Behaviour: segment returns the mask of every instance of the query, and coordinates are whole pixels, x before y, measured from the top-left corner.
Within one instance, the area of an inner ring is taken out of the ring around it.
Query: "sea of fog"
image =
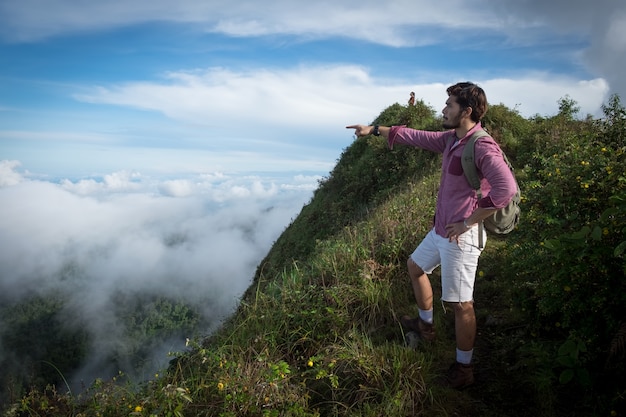
[[[123,293],[125,299],[148,293],[184,300],[202,315],[207,328],[201,330],[209,334],[236,308],[241,295],[251,283],[257,266],[283,231],[310,199],[321,176],[285,175],[281,176],[257,175],[234,176],[218,173],[189,175],[178,178],[150,178],[131,172],[117,172],[97,178],[69,179],[36,179],[17,161],[0,161],[0,293],[13,301],[55,293],[64,295],[63,322],[69,329],[87,321],[92,348],[83,367],[73,378],[87,383],[90,377],[104,377],[100,364],[124,343],[119,321],[110,314]],[[158,369],[168,362],[167,352],[184,348],[184,337],[155,348],[148,362],[152,368]],[[0,347],[0,355],[8,353]]]

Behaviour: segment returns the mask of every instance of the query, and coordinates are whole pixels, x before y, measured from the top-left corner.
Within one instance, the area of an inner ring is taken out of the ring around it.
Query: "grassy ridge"
[[[626,390],[624,379],[626,333],[621,305],[626,301],[624,249],[626,226],[626,113],[616,97],[607,104],[603,120],[576,120],[576,104],[564,98],[555,117],[525,119],[503,106],[492,106],[484,122],[514,162],[524,197],[524,217],[519,229],[504,240],[490,239],[480,262],[475,296],[479,332],[476,349],[477,385],[461,392],[446,389],[437,384],[437,378],[454,357],[453,315],[437,306],[435,314],[439,338],[433,345],[407,349],[397,319],[400,314],[416,312],[404,261],[430,227],[439,179],[439,156],[400,146],[390,152],[381,138],[361,138],[345,150],[330,176],[322,181],[311,202],[284,232],[259,267],[252,287],[246,293],[236,314],[207,340],[191,341],[191,351],[175,356],[168,371],[138,386],[117,381],[98,381],[89,392],[76,397],[35,389],[6,415],[313,416],[518,416],[622,415]],[[403,124],[418,128],[437,129],[440,124],[433,110],[419,101],[413,108],[393,104],[375,120],[382,125]],[[431,277],[436,291],[439,277],[436,273]]]

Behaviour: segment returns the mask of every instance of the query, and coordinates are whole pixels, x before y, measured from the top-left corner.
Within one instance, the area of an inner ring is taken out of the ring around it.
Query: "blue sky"
[[[626,95],[626,11],[622,1],[541,0],[335,1],[181,0],[0,0],[0,247],[0,292],[14,299],[58,290],[68,296],[67,317],[88,319],[98,351],[92,351],[91,364],[111,354],[125,333],[107,313],[117,291],[136,293],[155,292],[183,297],[210,319],[224,317],[232,311],[273,242],[311,196],[320,178],[328,174],[345,148],[355,139],[345,125],[370,122],[388,105],[407,102],[411,91],[439,111],[444,105],[447,85],[468,79],[483,86],[491,103],[503,103],[527,116],[556,114],[558,100],[568,95],[579,103],[582,115],[598,115],[610,94]],[[87,366],[77,378],[85,380],[92,367]]]
[[[555,113],[558,99],[567,94],[579,102],[583,112],[598,115],[601,104],[611,92],[624,93],[624,84],[613,61],[623,60],[625,11],[618,1],[582,2],[539,2],[462,1],[422,2],[323,1],[315,2],[277,1],[265,5],[251,0],[234,2],[143,0],[77,3],[70,0],[0,1],[0,158],[20,161],[22,169],[38,175],[75,178],[103,175],[122,169],[166,175],[205,172],[286,172],[327,173],[352,138],[342,127],[353,122],[370,122],[382,109],[395,102],[405,103],[411,90],[438,110],[445,100],[445,86],[460,80],[478,81],[486,90],[490,101],[517,107],[523,115]]]

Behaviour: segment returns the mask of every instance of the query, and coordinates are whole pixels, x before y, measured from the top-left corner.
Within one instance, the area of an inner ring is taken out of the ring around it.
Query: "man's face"
[[[448,100],[446,101],[446,105],[442,111],[443,115],[443,127],[449,129],[454,129],[459,127],[462,119],[462,111],[459,105],[456,100],[456,96],[449,96]]]

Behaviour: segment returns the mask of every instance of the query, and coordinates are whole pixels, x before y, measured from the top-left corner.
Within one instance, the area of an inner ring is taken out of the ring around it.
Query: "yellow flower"
[[[218,382],[217,387],[219,391],[222,391],[224,388],[224,384],[222,382]]]
[[[484,272],[485,271],[480,270],[478,275],[480,276],[478,277],[483,277],[485,275]]]
[[[312,360],[310,360],[307,362],[307,366],[309,367],[313,367],[314,364]]]
[[[603,235],[608,235],[609,233],[609,232],[608,228],[604,228],[603,231]]]
[[[602,148],[601,149],[602,152],[606,152],[608,150],[604,147]]]
[[[138,405],[137,405],[134,410],[136,413],[140,413],[143,409],[142,406]]]

